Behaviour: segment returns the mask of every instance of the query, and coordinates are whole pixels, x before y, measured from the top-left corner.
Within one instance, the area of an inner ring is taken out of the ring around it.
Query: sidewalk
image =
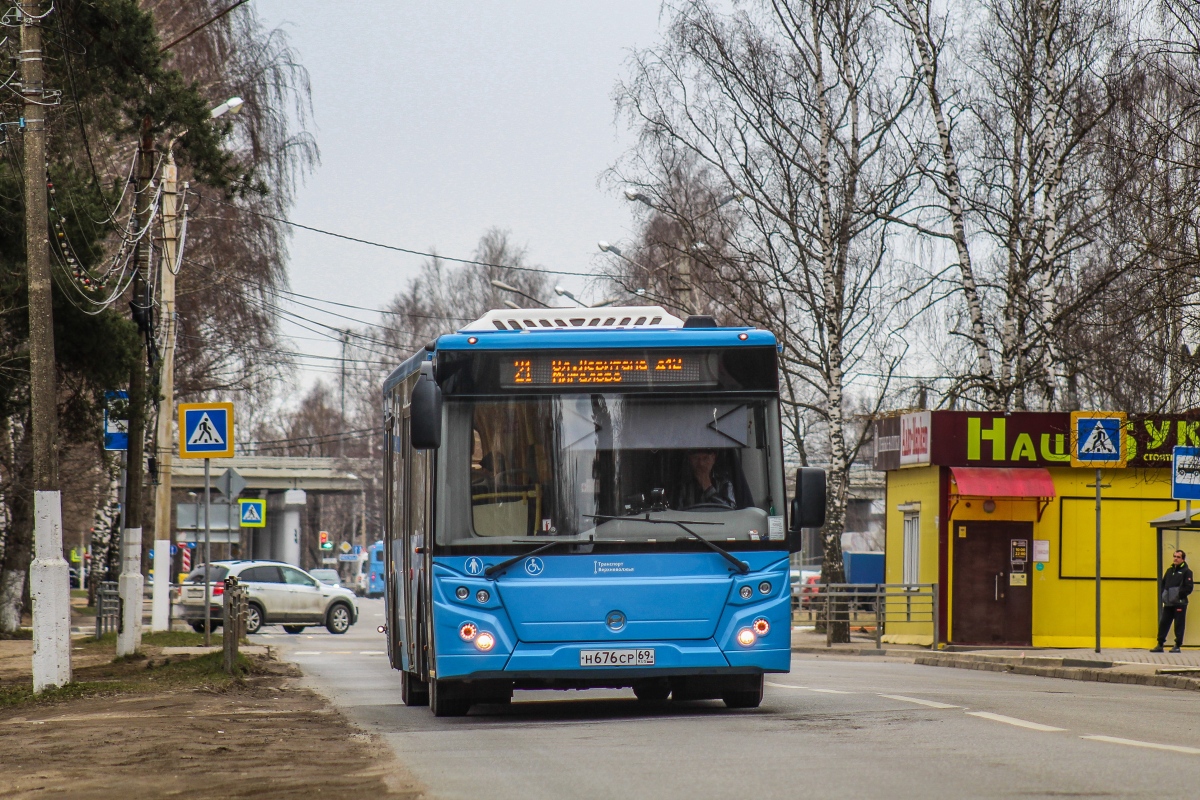
[[[797,626],[792,630],[793,652],[816,656],[851,657],[874,656],[905,660],[918,665],[971,669],[1074,680],[1133,684],[1200,691],[1200,649],[1188,649],[1179,654],[1157,653],[1134,649],[1107,649],[1098,653],[1089,649],[1047,649],[1025,648],[935,651],[919,646],[886,644],[876,650],[873,631],[852,630],[850,643],[826,645],[825,635],[816,633],[811,627]]]
[[[965,651],[957,654],[964,654],[998,656],[1032,656],[1040,658],[1060,658],[1083,662],[1098,662],[1108,665],[1133,664],[1144,664],[1162,667],[1195,667],[1200,671],[1200,649],[1186,649],[1181,653],[1152,653],[1143,649],[1103,649],[1098,654],[1092,649],[1038,649],[1030,648],[1026,650],[977,650]]]
[[[898,656],[911,658],[917,654],[929,652],[929,648],[913,645],[885,644],[880,648],[876,648],[874,631],[870,629],[851,628],[850,643],[835,643],[831,646],[827,646],[826,634],[815,631],[811,626],[792,626],[792,651],[814,655],[831,654],[857,656]]]

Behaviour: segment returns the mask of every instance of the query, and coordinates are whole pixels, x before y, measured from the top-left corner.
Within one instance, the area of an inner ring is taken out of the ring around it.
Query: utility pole
[[[349,331],[344,329],[341,333],[341,346],[340,379],[339,383],[340,389],[340,423],[343,433],[339,436],[338,453],[339,457],[345,457],[345,436],[346,424],[345,401],[346,367],[347,350],[349,339]]]
[[[151,337],[153,305],[149,297],[146,279],[151,263],[152,247],[149,232],[154,192],[152,187],[154,144],[150,118],[146,116],[142,122],[135,198],[139,231],[143,231],[134,258],[134,275],[132,287],[131,313],[140,330],[129,385],[129,415],[125,525],[122,538],[122,570],[119,579],[119,593],[123,604],[116,653],[118,657],[132,655],[140,647],[142,635],[142,602],[143,578],[141,574],[143,486],[145,482],[144,451],[147,397],[146,341]]]
[[[62,552],[61,496],[58,483],[55,355],[48,231],[47,164],[42,26],[42,0],[22,0],[21,5],[21,87],[25,119],[23,176],[24,186],[28,293],[34,525],[35,554],[30,567],[34,635],[33,686],[36,693],[71,681],[70,644],[70,603],[68,568]]]
[[[173,565],[171,554],[171,498],[172,486],[174,401],[173,396],[174,372],[174,355],[177,323],[175,311],[175,278],[179,236],[177,182],[177,168],[169,151],[162,175],[162,201],[163,240],[160,276],[162,313],[160,318],[165,326],[166,338],[161,365],[161,399],[157,421],[156,448],[159,482],[156,488],[155,505],[154,587],[153,592],[151,630],[156,631],[170,631],[170,581]]]

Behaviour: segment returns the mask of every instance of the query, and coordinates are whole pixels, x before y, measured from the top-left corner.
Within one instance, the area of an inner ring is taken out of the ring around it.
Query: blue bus
[[[368,548],[366,596],[372,598],[384,597],[385,591],[385,569],[384,546],[383,541],[377,541]]]
[[[817,527],[824,521],[825,475],[820,469],[800,469],[795,499],[786,502],[775,337],[765,330],[717,327],[711,317],[691,316],[685,322],[656,307],[492,311],[455,333],[440,336],[394,370],[383,386],[386,433],[385,626],[390,663],[401,672],[404,704],[429,705],[436,716],[464,716],[475,703],[507,703],[516,689],[631,688],[640,701],[719,699],[731,708],[758,707],[765,674],[790,670],[789,553],[800,549],[800,527]]]

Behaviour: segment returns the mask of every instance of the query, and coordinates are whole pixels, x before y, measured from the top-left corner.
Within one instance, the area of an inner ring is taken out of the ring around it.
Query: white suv
[[[307,626],[324,625],[331,634],[344,634],[358,619],[358,609],[353,591],[323,583],[297,567],[280,562],[257,561],[220,561],[212,563],[212,604],[210,614],[215,626],[220,624],[225,578],[234,576],[246,590],[248,597],[246,634],[257,633],[263,625],[280,624],[290,634],[300,634]],[[188,576],[176,597],[175,616],[184,620],[201,632],[204,627],[204,607],[205,571],[202,566]]]

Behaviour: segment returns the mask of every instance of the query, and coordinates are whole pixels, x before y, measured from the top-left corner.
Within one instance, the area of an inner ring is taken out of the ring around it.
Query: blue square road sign
[[[232,402],[179,404],[179,429],[180,433],[179,452],[181,458],[233,458],[234,426],[234,416]]]

